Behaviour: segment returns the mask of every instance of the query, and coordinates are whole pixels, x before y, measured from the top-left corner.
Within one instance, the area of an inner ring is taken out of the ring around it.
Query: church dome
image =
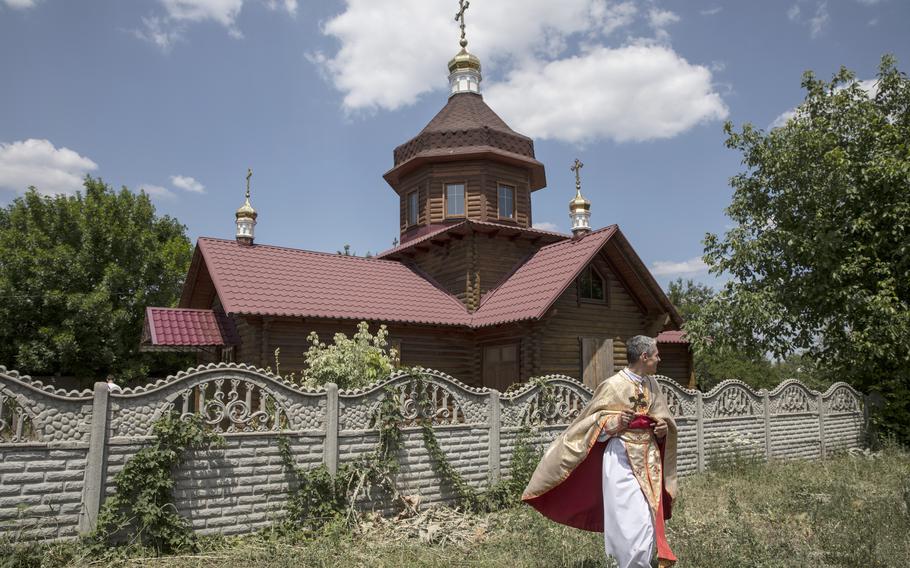
[[[543,164],[535,159],[533,139],[513,131],[485,102],[481,95],[472,93],[459,93],[451,96],[446,104],[418,135],[394,150],[394,168],[386,174],[386,179],[391,181],[411,168],[427,161],[467,159],[484,155],[500,158],[504,161],[528,168],[531,172],[531,189],[539,189],[546,185]]]

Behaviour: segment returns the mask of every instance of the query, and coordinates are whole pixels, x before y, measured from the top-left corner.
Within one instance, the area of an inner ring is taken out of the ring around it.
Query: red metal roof
[[[663,331],[657,336],[656,340],[658,343],[677,344],[687,344],[689,343],[685,336],[685,332],[681,331]]]
[[[458,300],[398,262],[322,253],[264,245],[244,246],[232,240],[199,238],[198,245],[225,311],[229,313],[364,320],[470,326],[470,314]]]
[[[570,284],[616,231],[616,224],[588,234],[580,239],[571,239],[552,244],[541,248],[511,276],[495,290],[489,293],[473,316],[472,327],[481,327],[542,317],[553,303]]]
[[[237,345],[239,341],[232,322],[222,315],[216,314],[213,310],[148,307],[146,311],[146,324],[149,335],[149,346],[210,346]]]

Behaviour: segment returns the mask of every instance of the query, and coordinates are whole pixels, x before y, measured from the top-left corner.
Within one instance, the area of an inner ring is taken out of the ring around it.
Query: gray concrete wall
[[[519,434],[541,449],[557,436],[591,398],[591,390],[565,376],[545,376],[550,396],[545,398],[536,384],[505,396],[493,390],[472,388],[437,371],[421,370],[422,380],[401,372],[378,385],[362,390],[340,391],[332,385],[320,390],[303,389],[269,373],[243,365],[211,364],[138,388],[111,391],[105,383],[98,383],[94,391],[64,392],[0,368],[0,537],[24,540],[71,538],[92,528],[102,501],[114,491],[113,479],[126,462],[152,440],[152,424],[165,413],[198,414],[225,438],[225,447],[189,453],[175,477],[174,499],[178,510],[199,533],[240,534],[266,527],[283,516],[289,483],[278,450],[278,435],[287,436],[295,460],[303,469],[325,464],[331,471],[374,450],[378,437],[374,422],[378,407],[389,391],[396,398],[403,415],[414,424],[419,412],[432,421],[440,446],[456,469],[477,489],[510,474],[511,459]],[[820,394],[795,381],[786,381],[772,391],[755,391],[739,381],[726,381],[707,393],[685,390],[669,379],[659,378],[679,428],[678,470],[684,475],[705,469],[714,461],[746,451],[762,458],[816,458],[861,445],[863,433],[863,397],[848,385],[839,382]],[[436,476],[418,426],[405,426],[396,485],[403,495],[419,495],[424,504],[450,501],[453,492]],[[360,503],[362,507],[388,511],[392,504],[380,500]],[[419,408],[418,399],[429,399],[429,407]]]

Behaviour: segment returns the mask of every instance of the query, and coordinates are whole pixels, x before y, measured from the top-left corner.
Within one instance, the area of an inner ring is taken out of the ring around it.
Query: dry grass
[[[667,537],[680,559],[678,567],[904,567],[910,554],[910,454],[892,447],[872,457],[844,455],[821,462],[731,463],[724,469],[681,480],[682,497],[676,505]],[[206,538],[199,554],[157,558],[142,555],[142,550],[115,549],[105,558],[90,558],[78,543],[26,548],[0,544],[0,566],[62,566],[210,568],[273,568],[310,566],[393,567],[506,566],[510,568],[551,567],[595,568],[611,566],[604,557],[600,535],[574,530],[549,522],[528,507],[521,507],[487,515],[469,516],[449,510],[425,511],[421,517],[395,521],[367,518],[357,531],[332,524],[316,535],[264,533],[234,538]]]

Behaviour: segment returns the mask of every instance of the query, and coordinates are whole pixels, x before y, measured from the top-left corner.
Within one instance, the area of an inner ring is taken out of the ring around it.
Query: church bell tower
[[[483,100],[481,89],[482,76],[480,59],[468,51],[465,30],[465,13],[469,3],[462,0],[456,18],[461,27],[460,49],[448,64],[450,93],[446,104],[420,133],[394,150],[394,167],[383,176],[400,198],[400,240],[402,244],[435,228],[467,220],[495,223],[520,228],[530,228],[532,224],[531,193],[546,186],[545,168],[535,157],[533,140],[512,130]]]

